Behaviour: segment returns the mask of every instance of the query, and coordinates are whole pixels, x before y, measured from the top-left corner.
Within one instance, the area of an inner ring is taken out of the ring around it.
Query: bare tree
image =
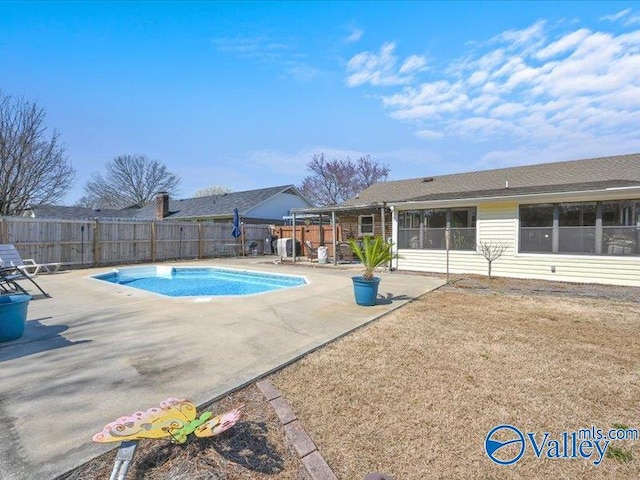
[[[482,256],[487,260],[488,264],[488,276],[491,280],[492,276],[492,263],[503,255],[505,251],[509,248],[509,244],[505,242],[501,241],[480,241],[477,248],[477,253]]]
[[[208,196],[219,195],[233,192],[233,189],[228,187],[223,186],[211,185],[213,186],[206,187],[198,190],[194,192],[193,197],[203,197]]]
[[[12,215],[28,208],[51,203],[63,197],[73,182],[75,172],[66,154],[66,150],[60,139],[57,131],[47,132],[45,122],[46,112],[35,103],[5,95],[0,90],[0,215]]]
[[[390,171],[389,167],[372,158],[368,155],[360,157],[355,163],[348,157],[342,159],[334,158],[328,161],[323,154],[314,154],[306,169],[311,173],[303,179],[300,188],[301,192],[313,203],[320,206],[337,205],[357,195],[370,185],[387,179]]]
[[[143,155],[120,155],[107,164],[105,174],[94,173],[85,186],[85,195],[80,201],[85,205],[102,208],[122,208],[135,205],[140,207],[155,198],[156,194],[161,191],[175,195],[180,180],[178,176],[168,171],[165,165],[157,160],[152,160]]]

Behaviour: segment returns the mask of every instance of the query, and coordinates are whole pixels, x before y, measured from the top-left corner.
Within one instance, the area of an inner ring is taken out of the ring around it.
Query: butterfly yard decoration
[[[109,424],[93,436],[93,441],[99,443],[122,442],[116,458],[116,462],[111,476],[112,480],[124,480],[137,446],[138,441],[146,439],[167,439],[174,443],[181,444],[185,443],[189,435],[193,433],[197,437],[209,437],[217,435],[231,428],[240,418],[240,412],[238,408],[218,416],[213,416],[212,412],[203,412],[198,418],[196,406],[190,401],[170,398],[160,403],[160,407],[154,407],[144,411],[138,411],[128,416],[124,416]]]

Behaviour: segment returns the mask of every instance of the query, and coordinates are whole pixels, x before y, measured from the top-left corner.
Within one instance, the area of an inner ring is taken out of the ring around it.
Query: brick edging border
[[[293,447],[306,470],[312,480],[338,480],[335,474],[321,455],[316,446],[291,408],[289,404],[279,391],[270,380],[264,379],[255,383],[257,387],[274,410],[283,426],[287,438]]]

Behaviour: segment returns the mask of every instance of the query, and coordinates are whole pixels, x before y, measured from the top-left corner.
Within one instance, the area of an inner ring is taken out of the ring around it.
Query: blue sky
[[[299,184],[305,173],[305,165],[315,152],[338,156],[369,154],[390,166],[392,179],[636,152],[640,152],[640,2],[296,2],[259,3],[85,2],[0,2],[0,90],[36,101],[48,111],[47,124],[60,132],[79,177],[64,201],[69,204],[79,199],[88,176],[117,155],[141,153],[160,160],[181,177],[181,198],[209,185],[223,185],[237,191],[289,183]]]

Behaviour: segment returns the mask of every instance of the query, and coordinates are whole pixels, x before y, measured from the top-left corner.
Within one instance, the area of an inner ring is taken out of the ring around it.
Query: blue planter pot
[[[21,294],[14,295],[0,295],[0,342],[4,342],[20,338],[24,333],[26,322],[28,304],[32,296]]]
[[[380,278],[375,277],[371,280],[366,280],[361,276],[352,277],[354,288],[355,300],[358,305],[367,306],[372,306],[376,304],[377,295]]]

